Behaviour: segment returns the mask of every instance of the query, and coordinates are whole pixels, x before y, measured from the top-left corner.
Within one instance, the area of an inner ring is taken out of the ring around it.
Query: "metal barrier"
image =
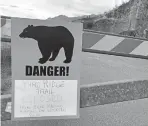
[[[131,37],[127,37],[113,34],[109,33],[105,33],[96,31],[86,30],[85,28],[83,35],[83,43],[82,41],[83,46],[82,46],[84,51],[87,52],[96,53],[112,55],[120,56],[129,57],[137,58],[148,59],[148,40],[146,39],[140,39]]]
[[[87,29],[83,29],[84,32],[99,33],[100,34],[110,35],[113,36],[122,37],[134,39],[146,41],[148,41],[148,39],[144,38],[133,37],[131,36],[126,36],[113,33],[105,32],[92,30]]]

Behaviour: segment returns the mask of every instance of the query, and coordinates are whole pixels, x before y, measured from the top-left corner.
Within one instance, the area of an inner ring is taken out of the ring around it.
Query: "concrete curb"
[[[146,98],[148,98],[148,80],[136,80],[131,81],[125,80],[127,81],[113,82],[109,82],[102,84],[97,83],[95,84],[89,85],[85,87],[81,87],[80,96],[81,96],[80,100],[80,107],[82,108],[94,106],[108,104],[120,102],[134,100]]]

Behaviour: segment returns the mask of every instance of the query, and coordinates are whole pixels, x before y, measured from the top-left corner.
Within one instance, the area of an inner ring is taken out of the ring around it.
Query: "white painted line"
[[[97,86],[111,85],[116,84],[117,85],[123,83],[131,82],[132,83],[133,82],[144,81],[147,79],[126,79],[128,80],[123,80],[113,81],[103,82],[99,83],[98,81],[98,83],[94,83],[85,85],[80,85],[80,88],[87,88]]]
[[[6,112],[10,112],[11,114],[11,108],[12,102],[8,102],[5,110]]]
[[[110,51],[111,50],[125,39],[124,37],[111,36],[107,35],[100,40],[93,46],[92,45],[91,49],[101,50],[106,51]]]
[[[142,43],[129,54],[134,54],[139,55],[148,56],[148,41],[145,41]]]
[[[84,33],[92,34],[105,35],[107,35],[103,33],[93,32],[83,30]]]

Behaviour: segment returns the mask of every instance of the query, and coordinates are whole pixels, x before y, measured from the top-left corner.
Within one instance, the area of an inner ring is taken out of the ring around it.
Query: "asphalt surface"
[[[105,82],[112,81],[129,80],[144,79],[148,79],[148,60],[144,59],[132,58],[126,57],[101,54],[87,53],[82,53],[82,59],[81,80],[81,84],[87,84]]]
[[[148,124],[148,119],[147,121],[148,113],[148,99],[140,99],[142,100],[130,101],[123,102],[117,103],[109,104],[86,108],[81,108],[80,111],[80,118],[78,119],[74,119],[56,120],[43,120],[25,121],[6,121],[2,122],[2,126],[147,126]]]

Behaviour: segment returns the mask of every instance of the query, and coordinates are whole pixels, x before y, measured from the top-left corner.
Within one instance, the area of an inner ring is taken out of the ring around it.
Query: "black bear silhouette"
[[[64,49],[66,60],[65,58],[64,63],[70,63],[72,60],[74,44],[74,38],[72,34],[68,29],[63,26],[55,26],[51,27],[47,26],[38,26],[28,25],[19,36],[21,38],[31,38],[37,41],[38,42],[38,46],[40,51],[42,55],[42,58],[39,59],[39,63],[42,64],[46,63],[48,60],[50,61],[54,61],[56,58],[61,48],[63,47]],[[50,56],[51,56],[52,53],[52,57],[49,59]]]

